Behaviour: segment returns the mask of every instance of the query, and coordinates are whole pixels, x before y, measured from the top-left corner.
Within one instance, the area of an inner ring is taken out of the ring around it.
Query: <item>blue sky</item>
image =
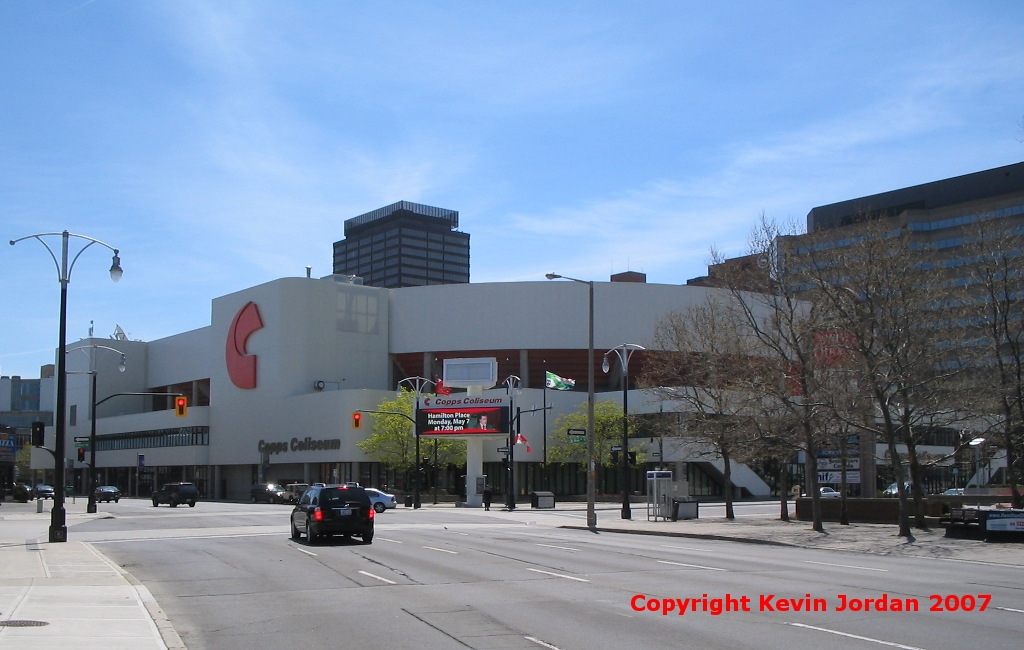
[[[330,273],[332,242],[343,238],[343,220],[401,199],[460,210],[460,229],[471,234],[473,282],[541,280],[547,271],[600,280],[626,269],[646,272],[650,282],[679,283],[704,273],[710,246],[738,255],[759,215],[802,222],[811,207],[1024,160],[1024,2],[825,3],[569,2],[145,2],[78,0],[0,3],[0,240],[67,228],[119,247],[125,274],[116,286],[106,276],[111,256],[93,247],[77,262],[69,291],[68,340],[86,336],[90,319],[104,337],[119,323],[132,338],[151,340],[209,324],[210,299],[280,277]],[[46,250],[33,241],[0,248],[3,317],[0,321],[0,373],[35,377],[56,349],[60,285]]]

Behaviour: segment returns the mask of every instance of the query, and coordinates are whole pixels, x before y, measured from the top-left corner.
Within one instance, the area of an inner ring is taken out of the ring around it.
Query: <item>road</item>
[[[271,648],[546,648],[601,650],[625,648],[907,648],[1020,647],[1024,624],[1021,567],[639,535],[603,534],[557,528],[583,513],[485,512],[446,508],[390,511],[378,517],[373,545],[341,540],[313,546],[288,538],[287,505],[202,503],[195,508],[153,508],[144,501],[124,500],[104,507],[110,517],[74,526],[74,538],[90,541],[110,559],[125,567],[149,588],[191,650]],[[973,596],[973,611],[931,612],[933,593],[945,604],[947,595]],[[883,593],[887,601],[917,599],[918,612],[875,612]],[[872,599],[872,611],[836,611],[842,594],[848,599]],[[750,611],[711,612],[728,593],[741,606],[745,595]],[[827,611],[804,611],[805,598],[824,599]],[[778,504],[753,504],[740,513],[754,515],[759,507],[774,515]],[[778,611],[780,599],[800,601],[802,611]],[[762,611],[761,604],[770,594],[773,611]],[[617,509],[601,510],[602,518],[617,517]],[[979,611],[984,595],[992,595],[985,611]]]

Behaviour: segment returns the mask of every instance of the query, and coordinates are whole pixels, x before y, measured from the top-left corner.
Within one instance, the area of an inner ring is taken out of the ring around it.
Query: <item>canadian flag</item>
[[[442,379],[438,379],[435,386],[436,394],[446,396],[451,394],[451,388],[446,387]]]
[[[525,444],[529,441],[527,439],[524,435],[520,434],[516,434],[515,444]]]

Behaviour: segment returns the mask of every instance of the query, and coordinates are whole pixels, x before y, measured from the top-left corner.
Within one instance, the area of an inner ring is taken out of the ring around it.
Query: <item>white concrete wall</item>
[[[583,349],[588,347],[588,286],[567,280],[537,282],[492,283],[440,285],[394,289],[389,292],[391,307],[391,352],[397,354],[409,352],[496,349]],[[595,349],[606,350],[626,342],[649,346],[658,320],[670,311],[679,311],[703,301],[715,289],[676,285],[597,282],[595,286]]]

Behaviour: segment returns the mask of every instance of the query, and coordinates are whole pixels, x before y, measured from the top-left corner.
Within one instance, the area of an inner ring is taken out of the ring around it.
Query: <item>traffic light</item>
[[[187,402],[187,398],[184,396],[176,396],[174,403],[175,413],[176,417],[186,417],[188,408]]]
[[[361,428],[362,424],[362,413],[358,412],[353,412],[352,417],[352,428],[357,429]]]
[[[80,447],[77,449],[77,453],[78,461],[81,462],[85,462],[85,451],[86,451],[84,447]]]
[[[45,424],[42,422],[33,422],[31,425],[31,444],[35,447],[42,447],[44,443]]]

